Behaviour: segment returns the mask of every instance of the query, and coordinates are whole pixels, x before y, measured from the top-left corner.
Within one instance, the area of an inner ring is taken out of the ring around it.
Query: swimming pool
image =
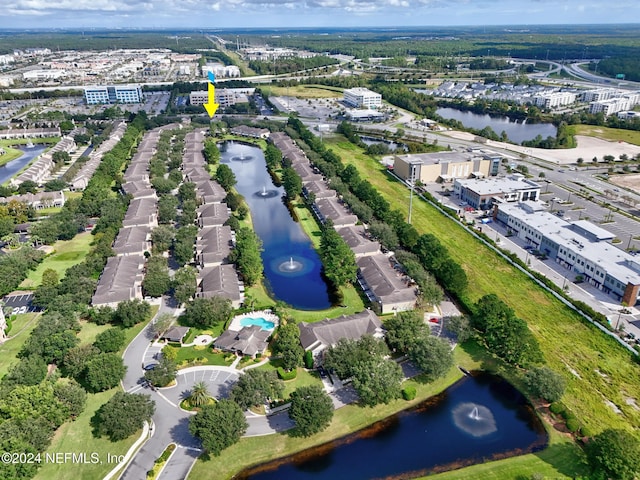
[[[243,318],[240,320],[240,324],[242,327],[255,325],[260,326],[262,330],[273,330],[275,327],[275,323],[267,320],[263,318]]]

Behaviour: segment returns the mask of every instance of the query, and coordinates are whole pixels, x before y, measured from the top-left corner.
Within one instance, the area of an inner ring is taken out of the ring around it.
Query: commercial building
[[[207,77],[209,72],[213,73],[216,77],[225,78],[236,77],[240,77],[240,71],[239,67],[234,65],[226,66],[220,63],[216,63],[212,64],[209,64],[202,66],[202,76]]]
[[[402,179],[408,181],[419,181],[423,183],[444,182],[450,182],[460,178],[481,178],[497,174],[502,157],[496,153],[487,151],[479,152],[439,152],[418,154],[398,155],[394,156],[394,172]]]
[[[113,86],[102,86],[86,87],[84,90],[85,102],[90,105],[95,104],[109,104],[122,103],[126,104],[135,103],[140,103],[143,99],[142,89],[140,85],[117,85]]]
[[[614,238],[613,234],[585,220],[569,222],[543,210],[542,206],[537,202],[523,202],[516,204],[501,204],[496,207],[495,218],[506,226],[513,233],[564,267],[581,276],[585,281],[631,307],[637,303],[640,290],[640,262],[633,256],[609,243]]]
[[[221,107],[225,107],[237,104],[238,103],[249,103],[249,97],[255,92],[255,88],[231,88],[229,89],[215,88],[215,103],[219,104]],[[208,91],[194,91],[190,93],[189,100],[191,105],[203,105],[208,102]]]
[[[355,88],[344,90],[344,102],[352,106],[359,108],[364,108],[375,109],[381,107],[382,103],[382,95],[362,87],[357,87]]]
[[[454,193],[460,200],[462,205],[467,205],[475,209],[482,210],[489,210],[495,203],[510,202],[533,201],[538,200],[540,195],[540,185],[533,181],[526,179],[522,174],[513,174],[508,177],[477,179],[456,179],[454,182]]]

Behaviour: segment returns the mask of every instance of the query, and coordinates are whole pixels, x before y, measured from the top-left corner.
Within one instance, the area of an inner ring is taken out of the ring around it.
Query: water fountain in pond
[[[466,402],[458,405],[452,411],[453,421],[458,428],[468,434],[474,437],[483,437],[491,434],[497,431],[496,423],[493,415],[487,407],[474,403]]]
[[[289,260],[281,263],[278,268],[279,271],[285,273],[292,273],[300,271],[303,267],[303,263],[299,261],[293,259],[293,257],[290,257]]]
[[[262,198],[272,198],[278,195],[278,191],[276,190],[268,190],[267,191],[266,186],[263,186],[262,190],[257,192],[255,192],[255,196]]]
[[[243,162],[247,162],[253,160],[253,156],[249,155],[243,155],[245,154],[241,152],[240,155],[231,157],[231,161]]]

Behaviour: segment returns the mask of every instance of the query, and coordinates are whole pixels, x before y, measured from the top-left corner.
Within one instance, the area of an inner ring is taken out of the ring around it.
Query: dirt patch
[[[625,399],[626,404],[632,406],[635,410],[640,411],[640,407],[637,404],[636,399],[629,397]]]
[[[636,192],[640,192],[640,174],[632,174],[628,175],[618,175],[609,177],[610,182],[616,185],[632,190]]]
[[[623,413],[622,412],[619,407],[609,400],[607,399],[605,399],[605,404],[611,408],[615,413],[619,414]]]

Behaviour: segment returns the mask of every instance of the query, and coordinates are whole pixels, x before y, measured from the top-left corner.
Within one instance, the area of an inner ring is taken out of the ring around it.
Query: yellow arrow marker
[[[212,83],[208,83],[208,99],[204,106],[206,110],[210,117],[213,117],[219,106],[219,104],[215,103],[215,88]]]

